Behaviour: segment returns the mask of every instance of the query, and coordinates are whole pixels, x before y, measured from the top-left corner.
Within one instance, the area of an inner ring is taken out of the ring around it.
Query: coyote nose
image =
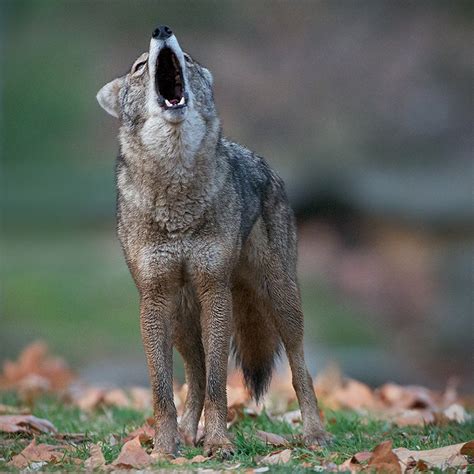
[[[170,37],[173,33],[171,29],[167,26],[163,25],[159,25],[153,32],[152,37],[156,39],[163,40],[164,40]]]

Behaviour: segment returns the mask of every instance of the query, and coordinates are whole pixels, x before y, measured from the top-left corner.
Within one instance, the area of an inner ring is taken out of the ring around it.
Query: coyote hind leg
[[[317,445],[326,446],[332,437],[325,430],[321,421],[316,397],[311,379],[306,366],[303,345],[303,316],[297,283],[281,272],[278,278],[272,278],[269,286],[275,322],[287,354],[292,374],[292,382],[301,410],[303,425],[303,438],[306,445],[311,446]]]

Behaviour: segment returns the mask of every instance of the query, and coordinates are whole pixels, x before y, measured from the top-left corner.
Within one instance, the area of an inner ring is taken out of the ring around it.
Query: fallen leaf
[[[45,419],[38,418],[32,415],[2,415],[0,418],[0,432],[33,434],[40,433],[57,433],[57,430],[51,422]]]
[[[447,446],[430,450],[425,450],[417,451],[404,448],[397,448],[393,450],[404,467],[405,468],[410,465],[422,461],[428,465],[430,469],[435,469],[433,468],[444,470],[450,468],[464,468],[468,464],[466,456],[461,453],[461,449],[468,443],[461,443],[453,445]]]
[[[244,418],[244,408],[245,408],[243,404],[237,405],[233,404],[235,405],[228,407],[227,414],[227,428],[229,428]]]
[[[120,389],[113,389],[106,392],[103,396],[102,402],[108,406],[112,406],[124,408],[127,408],[131,406],[131,401],[126,394],[124,390]]]
[[[24,349],[16,362],[6,361],[3,367],[3,373],[0,377],[0,387],[5,389],[20,388],[25,391],[35,389],[45,389],[54,391],[66,389],[75,377],[73,373],[61,358],[50,356],[47,345],[41,342],[35,342]],[[37,377],[30,377],[33,375]]]
[[[151,410],[153,406],[152,401],[152,394],[150,389],[142,387],[132,387],[130,390],[130,395],[132,406],[136,409],[142,411]]]
[[[424,387],[412,385],[413,386],[403,386],[392,383],[388,383],[378,388],[376,392],[382,401],[388,406],[392,407],[409,409],[420,408],[428,408],[433,409],[437,407],[437,402],[436,404],[434,393],[428,389]]]
[[[191,458],[190,462],[193,463],[201,463],[206,461],[210,459],[209,457],[206,457],[202,455],[197,455],[192,458]]]
[[[448,420],[457,422],[458,423],[464,423],[471,418],[464,408],[464,407],[459,404],[455,403],[449,406],[443,410],[443,414]]]
[[[262,458],[260,462],[264,464],[284,464],[289,462],[291,458],[292,450],[290,449],[284,449],[284,450],[273,452]]]
[[[32,405],[37,398],[42,395],[52,391],[53,390],[52,385],[46,377],[35,374],[28,374],[16,383],[15,387],[21,399],[28,405]]]
[[[347,379],[343,385],[335,390],[325,399],[325,403],[330,407],[334,409],[348,409],[355,410],[363,408],[368,409],[374,409],[380,407],[380,403],[375,396],[372,390],[367,385],[353,379]]]
[[[139,469],[144,468],[150,465],[152,461],[152,459],[142,447],[138,436],[124,444],[117,459],[112,464],[113,467],[120,469]]]
[[[276,396],[271,397],[271,407],[273,412],[281,412],[286,411],[290,403],[296,400],[296,396],[292,382],[292,377],[290,369],[288,365],[286,365],[285,370],[273,378],[270,387],[271,393]]]
[[[282,436],[272,433],[259,430],[257,430],[256,433],[256,437],[264,442],[268,444],[271,444],[275,446],[288,446],[289,444],[288,440]]]
[[[86,411],[90,411],[96,409],[102,402],[104,398],[105,394],[105,390],[100,388],[93,387],[89,387],[75,395],[73,399],[73,403],[77,405],[81,410]]]
[[[64,453],[57,450],[64,447],[45,444],[36,444],[36,440],[34,438],[29,445],[20,453],[14,456],[8,464],[9,465],[20,469],[25,468],[31,463],[36,462],[48,463],[57,461],[63,458]]]
[[[352,459],[356,462],[360,464],[361,464],[367,461],[371,458],[372,454],[370,451],[364,451],[355,454]]]
[[[247,403],[250,399],[250,394],[244,386],[231,386],[227,385],[227,395],[228,407],[231,408],[237,406],[241,406]]]
[[[362,464],[366,462],[371,458],[373,454],[372,452],[365,451],[357,453],[343,463],[338,467],[338,471],[350,471],[351,473],[360,471],[363,467]]]
[[[145,424],[134,430],[126,437],[124,441],[126,442],[138,437],[141,443],[148,443],[153,441],[155,435],[155,431],[154,427],[147,422]]]
[[[348,471],[352,473],[360,471],[363,467],[358,463],[354,462],[353,457],[348,459],[338,466],[337,465],[337,470],[341,472],[346,472]]]
[[[92,470],[102,468],[105,466],[106,462],[104,457],[100,446],[96,444],[91,444],[89,449],[90,453],[90,457],[85,461],[84,466],[86,470]]]
[[[301,410],[294,410],[285,413],[282,415],[278,417],[278,419],[286,422],[292,425],[298,424],[302,422]]]
[[[412,426],[422,426],[435,423],[436,419],[435,413],[433,411],[425,409],[421,410],[409,409],[396,409],[394,410],[386,410],[380,413],[378,418],[382,419],[386,419],[392,422],[399,427]]]
[[[401,468],[398,457],[392,450],[392,441],[384,441],[373,449],[371,457],[368,460],[368,465],[371,466],[371,469],[375,469],[377,472],[394,473],[401,473]]]
[[[342,373],[338,365],[334,363],[331,363],[322,371],[317,375],[314,381],[314,388],[317,396],[321,398],[325,398],[326,397],[335,390],[343,386],[343,378]]]
[[[466,443],[461,447],[460,452],[463,456],[464,455],[471,457],[474,457],[474,441],[470,441]]]

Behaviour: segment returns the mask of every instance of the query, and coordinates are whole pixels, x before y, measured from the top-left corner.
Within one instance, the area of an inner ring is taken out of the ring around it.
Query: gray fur
[[[246,383],[257,399],[263,394],[270,381],[274,360],[283,344],[289,358],[295,389],[302,409],[304,438],[308,444],[321,443],[327,438],[320,421],[315,396],[303,357],[303,320],[296,274],[296,234],[293,214],[289,206],[282,181],[263,159],[242,146],[223,138],[212,92],[212,77],[210,72],[183,52],[173,35],[167,42],[152,39],[145,64],[138,59],[130,72],[106,89],[105,109],[114,109],[115,100],[119,104],[120,134],[120,155],[117,162],[117,197],[118,234],[127,262],[140,294],[141,328],[154,396],[155,416],[159,427],[155,441],[155,451],[164,455],[175,452],[178,432],[172,389],[172,344],[176,346],[184,358],[189,392],[179,431],[186,442],[195,442],[197,425],[203,406],[205,410],[205,447],[207,452],[231,453],[232,446],[226,431],[226,398],[225,387],[230,340],[243,371]],[[161,50],[169,45],[182,70],[187,103],[184,108],[163,109],[163,98],[155,78],[161,63]]]

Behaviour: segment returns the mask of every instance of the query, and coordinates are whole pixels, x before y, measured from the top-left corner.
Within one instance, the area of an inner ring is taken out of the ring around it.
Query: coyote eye
[[[190,56],[186,53],[184,53],[184,56],[185,60],[188,64],[192,64],[192,60]]]
[[[136,61],[133,65],[131,69],[131,74],[135,76],[138,76],[142,74],[145,69],[145,65],[147,65],[148,59],[148,53],[143,53]]]
[[[146,65],[147,61],[143,61],[134,65],[133,69],[132,70],[132,74],[136,73],[137,72],[143,68]]]

